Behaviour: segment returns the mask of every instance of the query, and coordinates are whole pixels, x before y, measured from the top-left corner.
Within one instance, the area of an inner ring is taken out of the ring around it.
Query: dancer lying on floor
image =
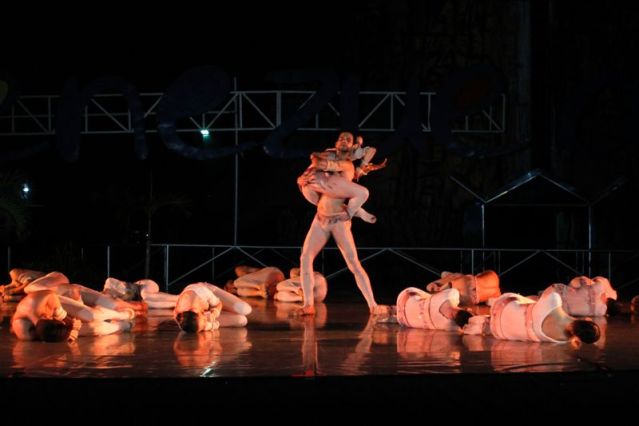
[[[274,299],[283,302],[303,302],[303,293],[299,268],[292,268],[290,271],[290,278],[280,282],[277,284]],[[326,297],[328,288],[326,279],[320,272],[314,271],[313,288],[314,302],[319,303],[324,301]]]
[[[578,342],[591,343],[597,342],[601,334],[598,326],[592,320],[578,320],[571,316],[563,309],[561,298],[556,292],[543,292],[538,301],[513,293],[506,293],[495,300],[491,307],[490,316],[484,315],[473,316],[464,328],[464,334],[491,334],[496,338],[506,340],[516,340],[541,342],[565,343],[573,340]]]
[[[231,294],[213,285],[206,283],[195,283],[187,286],[180,294],[174,310],[174,317],[181,330],[188,332],[195,332],[215,330],[221,327],[244,327],[248,321],[246,316],[252,311],[250,305]],[[225,307],[225,313],[221,310]]]
[[[261,268],[242,265],[235,267],[235,272],[238,278],[226,285],[224,289],[233,294],[243,297],[260,297],[265,299],[272,298],[275,293],[277,284],[285,279],[283,272],[279,269],[275,267],[265,267]]]
[[[457,289],[451,288],[431,294],[414,287],[409,287],[404,290],[398,295],[397,302],[397,319],[400,324],[405,327],[457,331],[466,324],[473,314],[469,311],[459,308],[460,295]]]
[[[93,308],[86,306],[80,301],[67,296],[59,296],[55,291],[49,290],[31,292],[21,300],[17,307],[11,321],[11,331],[21,340],[39,340],[47,342],[67,341],[73,341],[79,336],[94,336],[111,334],[132,329],[131,312],[118,312],[99,307]],[[79,298],[79,293],[74,295]]]
[[[563,309],[570,315],[575,316],[595,316],[614,315],[620,312],[620,304],[617,300],[617,293],[612,287],[608,279],[599,276],[592,279],[583,276],[573,278],[568,285],[559,283],[550,285],[544,292],[555,292],[561,297]]]
[[[426,290],[431,293],[435,293],[446,289],[453,288],[458,289],[460,296],[460,306],[469,306],[476,305],[483,302],[487,302],[491,298],[495,298],[501,295],[499,283],[499,277],[493,270],[488,270],[476,275],[464,274],[460,273],[442,272],[440,279],[433,281],[426,286]]]
[[[28,293],[45,290],[49,290],[56,291],[59,296],[68,296],[75,299],[77,294],[81,299],[82,303],[90,307],[96,307],[100,306],[111,310],[120,311],[127,311],[144,312],[148,306],[143,302],[126,302],[108,295],[79,284],[71,284],[69,279],[62,273],[55,271],[47,274],[33,281],[25,287],[24,291]]]

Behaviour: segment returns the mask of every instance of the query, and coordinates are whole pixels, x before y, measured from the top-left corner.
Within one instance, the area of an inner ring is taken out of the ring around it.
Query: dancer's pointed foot
[[[376,216],[373,215],[362,208],[359,208],[354,214],[354,216],[361,218],[363,220],[368,223],[374,224],[377,220]]]
[[[370,308],[370,312],[371,316],[375,317],[375,322],[396,322],[396,306],[382,305],[375,305]]]
[[[369,308],[371,315],[390,315],[393,309],[393,307],[388,305],[374,305]]]

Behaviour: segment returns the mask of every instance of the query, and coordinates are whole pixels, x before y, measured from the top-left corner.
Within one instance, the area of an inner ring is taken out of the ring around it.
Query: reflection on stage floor
[[[81,337],[75,344],[30,342],[21,342],[8,332],[9,318],[5,315],[0,333],[0,374],[4,377],[110,377],[115,378],[174,377],[301,377],[452,374],[479,373],[490,374],[552,372],[585,372],[635,370],[639,365],[639,325],[632,316],[598,319],[604,335],[598,343],[574,348],[569,345],[561,345],[497,340],[491,337],[465,336],[452,332],[402,328],[397,323],[375,323],[368,315],[365,305],[349,303],[318,304],[315,318],[290,318],[288,313],[298,305],[251,299],[254,310],[246,328],[224,328],[216,331],[193,334],[180,333],[169,311],[150,311],[148,316],[137,318],[133,332],[99,337]],[[5,306],[5,314],[10,314],[10,307]]]
[[[371,413],[400,405],[417,406],[427,400],[436,401],[438,407],[456,409],[460,403],[473,411],[511,409],[526,410],[533,405],[565,411],[565,398],[570,395],[588,395],[571,399],[570,406],[589,409],[590,401],[604,401],[607,409],[631,407],[639,390],[639,320],[628,315],[599,320],[605,336],[595,345],[583,345],[579,348],[563,345],[502,341],[490,337],[464,336],[454,332],[405,329],[394,323],[377,323],[372,321],[364,304],[335,302],[317,305],[315,318],[290,318],[288,313],[298,305],[252,300],[253,310],[246,328],[230,328],[195,334],[180,333],[170,311],[149,311],[148,316],[137,318],[133,332],[99,337],[82,337],[74,344],[18,341],[8,330],[10,309],[6,310],[0,334],[0,391],[9,407],[32,399],[35,391],[40,395],[39,404],[54,407],[65,406],[71,397],[76,405],[90,410],[100,409],[116,395],[119,409],[130,406],[132,415],[147,419],[148,414],[137,411],[143,399],[154,406],[161,400],[195,409],[188,413],[198,413],[213,400],[238,409],[253,408],[246,413],[262,418],[265,412],[279,413],[277,406],[299,407],[309,404],[320,407],[339,406],[343,411],[345,402],[354,414]],[[331,419],[333,410],[323,410],[313,415]]]

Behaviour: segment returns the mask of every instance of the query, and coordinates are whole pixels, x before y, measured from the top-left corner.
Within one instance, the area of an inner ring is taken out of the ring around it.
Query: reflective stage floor
[[[21,342],[8,332],[10,308],[6,305],[0,335],[0,372],[3,394],[18,395],[48,388],[76,390],[82,396],[128,390],[186,399],[215,395],[231,403],[250,398],[257,402],[280,398],[294,403],[310,398],[327,402],[348,401],[362,404],[376,401],[465,400],[467,405],[531,404],[563,399],[576,392],[618,401],[637,395],[639,375],[639,318],[624,315],[599,320],[604,335],[597,344],[574,348],[569,345],[502,341],[490,337],[464,336],[452,332],[405,329],[394,323],[375,323],[369,319],[366,305],[359,303],[340,303],[320,304],[315,318],[293,319],[287,315],[297,305],[254,300],[248,327],[193,334],[180,333],[169,311],[151,311],[147,317],[137,318],[133,332],[100,337],[81,337],[75,344],[30,342]]]

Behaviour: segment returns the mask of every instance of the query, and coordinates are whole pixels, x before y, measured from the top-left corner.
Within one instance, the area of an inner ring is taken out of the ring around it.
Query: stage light
[[[29,183],[23,183],[21,191],[22,194],[22,198],[27,199],[31,190],[28,184]]]
[[[202,142],[204,145],[208,145],[212,142],[211,137],[210,131],[207,129],[201,129],[200,132],[202,136]]]

